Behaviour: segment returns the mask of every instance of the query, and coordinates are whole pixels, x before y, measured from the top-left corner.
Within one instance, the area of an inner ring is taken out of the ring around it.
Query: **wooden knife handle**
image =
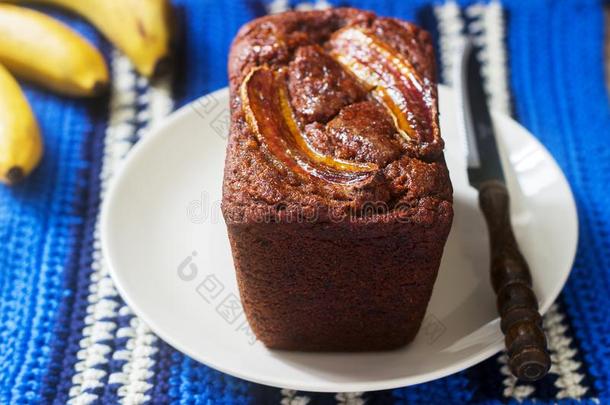
[[[532,280],[528,265],[519,248],[513,232],[510,220],[510,204],[508,190],[501,181],[488,181],[481,184],[479,195],[479,203],[486,220],[489,232],[491,252],[491,281],[497,296],[497,306],[501,319],[501,328],[505,336],[505,343],[508,353],[510,370],[518,378],[525,381],[534,381],[546,376],[551,364],[546,344],[546,339],[542,326],[542,319],[538,311],[538,301],[532,289]]]

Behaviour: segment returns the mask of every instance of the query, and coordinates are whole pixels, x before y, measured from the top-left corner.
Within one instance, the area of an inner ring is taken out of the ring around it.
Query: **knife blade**
[[[479,189],[481,182],[494,179],[505,183],[504,174],[497,145],[490,113],[487,104],[487,98],[483,86],[483,80],[481,76],[481,66],[477,56],[476,48],[468,39],[465,43],[457,74],[456,87],[458,94],[459,109],[462,113],[457,115],[461,118],[460,128],[467,145],[467,164],[469,181],[472,186]]]
[[[542,319],[538,310],[538,301],[532,289],[532,280],[529,267],[517,243],[510,220],[510,202],[495,132],[484,89],[480,63],[477,57],[477,50],[473,42],[467,39],[460,53],[454,74],[454,80],[457,96],[459,127],[465,140],[468,178],[471,185],[479,191],[479,206],[485,218],[489,234],[491,257],[490,269],[492,286],[497,296],[497,307],[501,320],[501,328],[505,336],[505,345],[508,352],[510,369],[517,378],[526,381],[538,380],[547,374],[551,364],[544,332],[542,328]]]

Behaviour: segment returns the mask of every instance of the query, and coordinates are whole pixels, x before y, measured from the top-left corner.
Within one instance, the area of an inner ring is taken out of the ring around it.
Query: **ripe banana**
[[[108,68],[100,52],[82,37],[64,24],[35,10],[6,4],[0,4],[0,62],[15,75],[65,95],[76,96],[90,96],[98,94],[107,88],[109,80]]]
[[[171,6],[168,0],[12,0],[13,2],[22,3],[31,2],[64,8],[82,16],[95,26],[113,43],[130,58],[140,73],[148,77],[155,75],[166,68],[169,60],[171,36],[173,27]]]
[[[43,147],[38,124],[26,99],[18,84],[11,74],[0,64],[0,181],[10,185],[18,182],[30,173],[38,164],[42,155]]]

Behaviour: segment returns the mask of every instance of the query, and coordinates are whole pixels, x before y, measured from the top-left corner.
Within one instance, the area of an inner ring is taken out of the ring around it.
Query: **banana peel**
[[[38,11],[9,4],[0,4],[0,62],[16,76],[30,81],[64,95],[81,97],[98,95],[107,89],[109,82],[109,72],[105,61],[101,53],[80,35],[64,24]]]
[[[100,52],[82,37],[64,24],[35,10],[21,7],[0,0],[0,182],[11,185],[20,181],[32,172],[40,162],[44,148],[38,124],[27,100],[11,73],[62,94],[73,96],[92,96],[105,91],[109,83],[108,68]],[[169,68],[172,38],[175,34],[174,17],[169,0],[9,0],[10,3],[36,3],[63,8],[80,15],[90,22],[131,59],[139,73],[148,77],[154,77]]]
[[[147,77],[153,77],[168,69],[171,50],[171,43],[174,26],[172,9],[169,0],[11,0],[20,4],[31,3],[42,4],[66,9],[81,16],[90,22],[102,33],[133,62],[138,72]]]
[[[43,145],[39,127],[36,119],[23,92],[15,79],[6,68],[0,65],[0,182],[12,185],[19,182],[33,171],[40,162],[43,152]]]

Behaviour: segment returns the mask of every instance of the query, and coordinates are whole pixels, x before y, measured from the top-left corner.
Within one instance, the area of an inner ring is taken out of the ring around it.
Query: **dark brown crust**
[[[353,9],[334,9],[325,11],[293,12],[261,18],[243,26],[233,44],[229,60],[232,121],[225,166],[222,209],[228,228],[242,301],[249,321],[257,337],[269,347],[299,350],[378,350],[399,347],[415,336],[426,309],[452,219],[452,189],[442,153],[442,141],[426,148],[417,148],[405,142],[395,130],[389,114],[339,65],[325,54],[325,46],[333,33],[346,26],[366,27],[407,58],[419,73],[433,84],[435,79],[434,56],[429,34],[410,24]],[[246,120],[240,96],[240,87],[250,70],[260,65],[285,70],[292,108],[310,144],[319,152],[336,158],[378,165],[379,171],[364,185],[345,186],[301,175],[280,164],[265,152]],[[439,126],[435,110],[432,125]],[[436,107],[436,88],[434,84],[433,100]]]

